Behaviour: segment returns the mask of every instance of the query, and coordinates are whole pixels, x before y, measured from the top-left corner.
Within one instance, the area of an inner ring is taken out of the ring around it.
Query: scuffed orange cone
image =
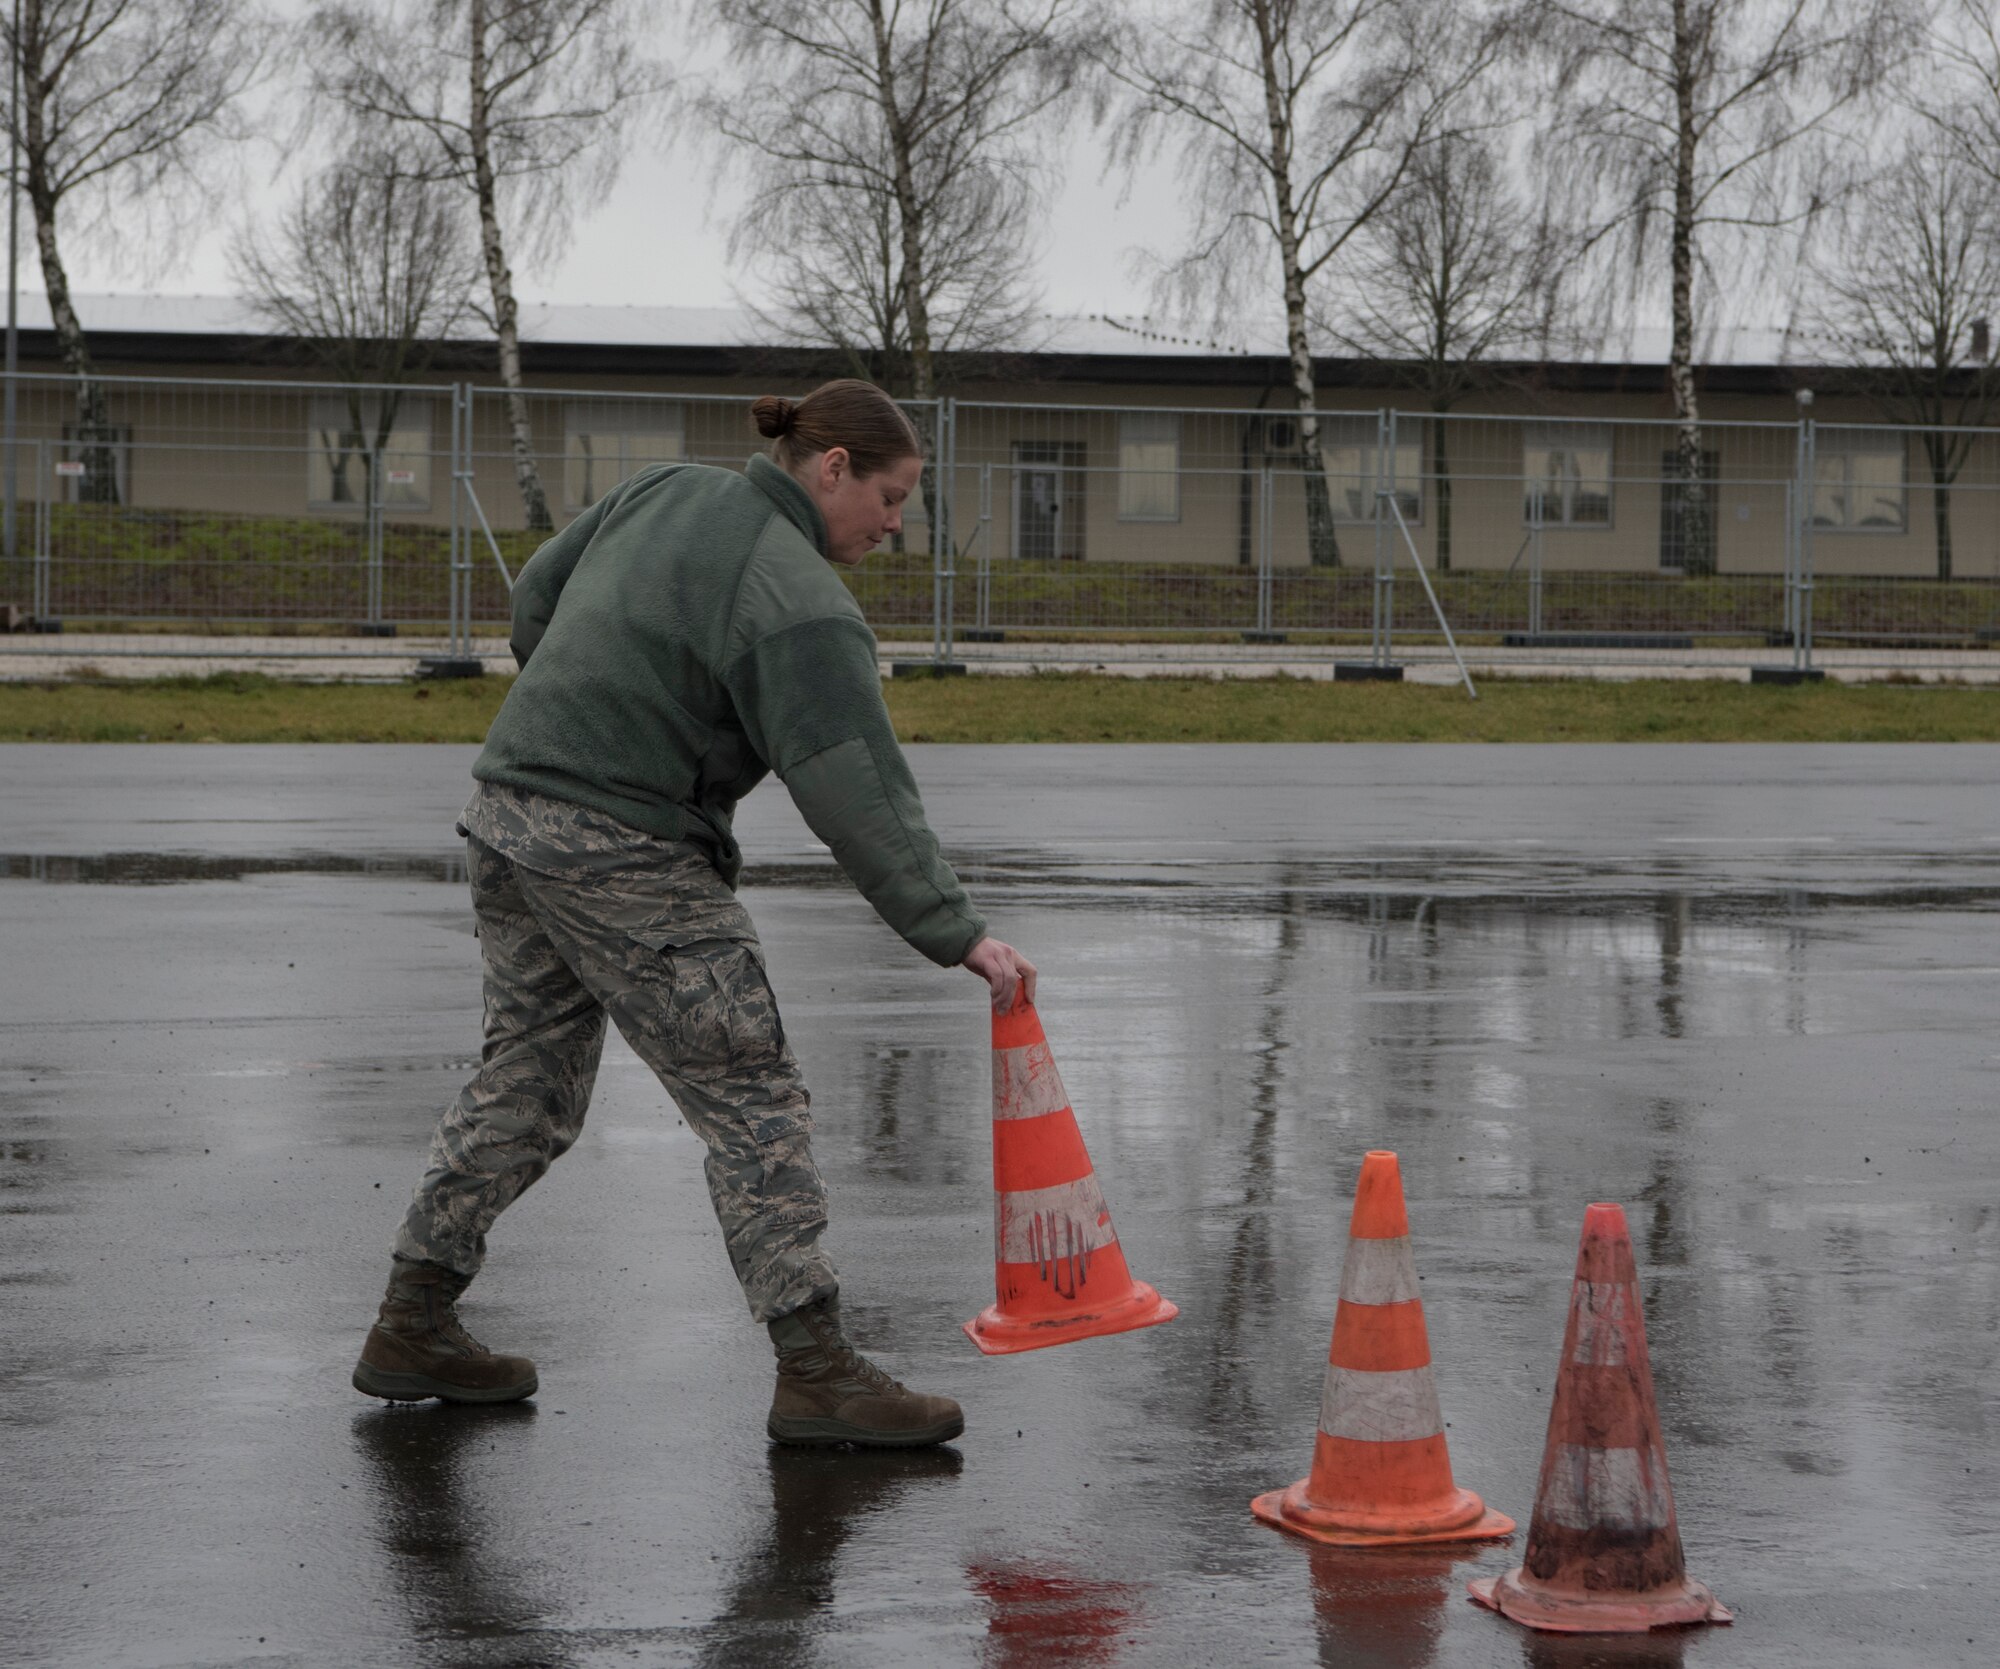
[[[1035,1010],[1022,996],[1009,1014],[993,1020],[993,1135],[996,1199],[995,1218],[996,1302],[963,1327],[975,1345],[986,1354],[1013,1353],[1160,1324],[1175,1318],[1179,1309],[1129,1272],[1104,1199]]]
[[[1470,1583],[1472,1599],[1532,1628],[1551,1631],[1637,1633],[1664,1626],[1734,1620],[1706,1587],[1687,1576],[1657,1414],[1633,1254],[1624,1213],[1617,1204],[1597,1203],[1587,1210],[1535,1506],[1523,1565],[1503,1576]]]
[[[1365,1156],[1357,1189],[1310,1475],[1296,1484],[1255,1497],[1251,1510],[1261,1521],[1329,1545],[1385,1547],[1504,1538],[1516,1528],[1512,1519],[1487,1509],[1478,1495],[1454,1486],[1412,1256],[1398,1161],[1394,1152],[1372,1151]]]

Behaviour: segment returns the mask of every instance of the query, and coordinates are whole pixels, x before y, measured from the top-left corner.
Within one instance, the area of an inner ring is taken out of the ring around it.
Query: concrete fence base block
[[[998,628],[978,628],[961,628],[957,634],[960,641],[975,643],[1002,643],[1006,641],[1006,631]]]
[[[1823,681],[1826,675],[1823,669],[1809,668],[1752,667],[1750,671],[1750,683],[1757,684],[1792,686]]]
[[[1404,680],[1404,667],[1396,663],[1383,664],[1371,662],[1335,662],[1333,670],[1334,681],[1368,681],[1399,682]]]
[[[1672,633],[1565,631],[1561,632],[1508,632],[1503,634],[1502,641],[1504,647],[1549,648],[1689,650],[1694,647],[1692,635]]]
[[[415,675],[420,679],[476,678],[484,675],[485,663],[477,657],[434,657],[419,660]]]
[[[1289,634],[1281,631],[1252,630],[1245,630],[1240,634],[1242,641],[1248,644],[1284,644],[1289,642]]]
[[[892,676],[899,677],[933,676],[937,677],[966,675],[968,668],[963,662],[893,661],[891,665]]]
[[[347,628],[350,635],[357,637],[378,639],[395,638],[398,634],[398,627],[394,622],[354,622]]]

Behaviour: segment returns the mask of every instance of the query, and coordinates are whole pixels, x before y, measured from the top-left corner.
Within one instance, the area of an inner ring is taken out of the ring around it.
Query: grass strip
[[[1719,680],[1626,682],[1487,680],[1476,703],[1454,687],[1402,684],[1333,684],[1291,679],[1124,678],[1085,674],[893,680],[884,687],[899,737],[910,742],[1799,742],[2000,741],[2000,689],[1905,685],[1756,686]],[[226,674],[211,677],[0,684],[0,742],[479,742],[512,681],[501,677],[411,684],[297,683],[258,675]]]

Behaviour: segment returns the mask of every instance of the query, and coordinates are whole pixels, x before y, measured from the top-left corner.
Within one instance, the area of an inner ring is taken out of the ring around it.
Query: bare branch
[[[1032,310],[1032,229],[1052,178],[1042,145],[1053,119],[1078,99],[1087,35],[1083,0],[929,0],[908,7],[872,0],[716,0],[715,13],[729,31],[741,75],[697,102],[712,130],[733,146],[749,190],[734,227],[732,249],[751,258],[771,297],[759,311],[790,338],[835,344],[850,367],[918,400],[937,393],[948,360],[1020,346]]]

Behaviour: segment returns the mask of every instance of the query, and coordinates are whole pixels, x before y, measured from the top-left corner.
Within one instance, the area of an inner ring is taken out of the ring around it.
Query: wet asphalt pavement
[[[1044,968],[1043,1017],[1133,1268],[1182,1306],[1172,1326],[1021,1357],[981,1359],[957,1326],[991,1298],[987,1029],[978,988],[903,949],[844,884],[772,786],[745,805],[749,900],[814,1097],[852,1328],[901,1378],[963,1399],[969,1431],[949,1450],[889,1458],[770,1450],[762,1434],[769,1352],[730,1281],[692,1139],[631,1053],[613,1042],[583,1142],[501,1222],[466,1319],[489,1342],[539,1359],[543,1393],[510,1409],[383,1408],[346,1385],[429,1126],[477,1054],[478,971],[452,818],[467,789],[468,748],[1,748],[0,768],[0,1663],[80,1665],[1114,1665],[1950,1665],[2000,1659],[2000,1410],[1993,1379],[2000,1322],[1998,748],[926,748],[912,751],[937,826],[996,925]],[[1617,1199],[1632,1219],[1688,1565],[1738,1611],[1736,1627],[1621,1642],[1534,1637],[1467,1603],[1464,1581],[1518,1562],[1520,1546],[1406,1555],[1325,1552],[1253,1523],[1249,1496],[1302,1475],[1309,1459],[1355,1168],[1372,1145],[1400,1151],[1456,1477],[1527,1523],[1583,1206]]]

